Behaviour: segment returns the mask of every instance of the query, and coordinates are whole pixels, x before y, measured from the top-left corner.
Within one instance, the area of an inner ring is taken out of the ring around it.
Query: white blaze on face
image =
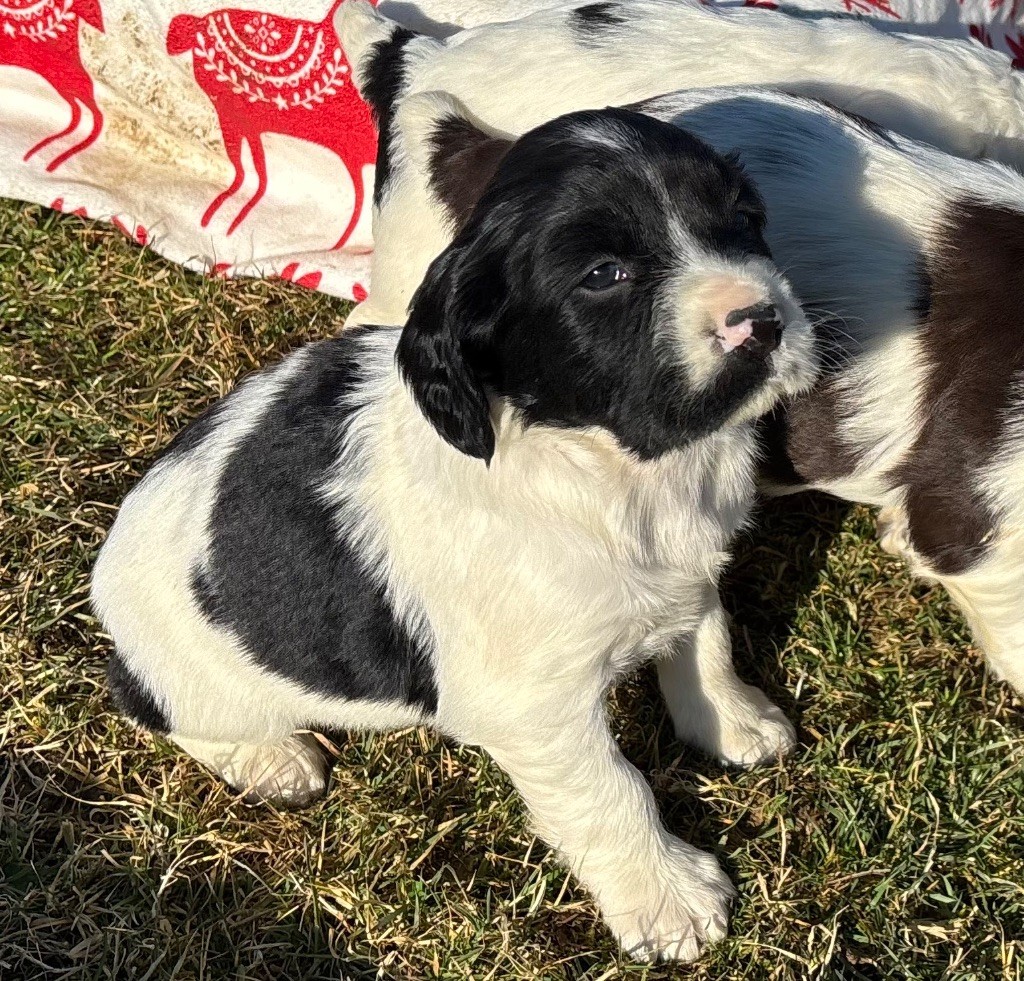
[[[812,332],[790,287],[769,259],[758,257],[736,261],[700,252],[691,245],[676,277],[669,282],[665,300],[667,311],[666,323],[671,324],[672,352],[681,358],[691,385],[698,389],[710,385],[731,357],[745,357],[739,350],[769,320],[778,322],[778,347],[773,342],[764,353],[772,368],[767,382],[754,392],[729,422],[733,423],[763,415],[782,395],[794,395],[811,387],[817,374],[817,362]]]

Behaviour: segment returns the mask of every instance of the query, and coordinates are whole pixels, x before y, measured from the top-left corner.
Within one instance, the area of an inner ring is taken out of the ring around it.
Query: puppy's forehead
[[[600,146],[617,153],[633,153],[642,148],[643,138],[635,125],[628,124],[616,116],[600,114],[569,117],[564,137],[567,143],[582,146]]]
[[[605,112],[568,116],[561,140],[566,168],[580,167],[596,171],[602,186],[619,184],[652,193],[668,213],[697,205],[716,210],[733,205],[742,181],[740,174],[706,144],[688,132],[654,119],[633,113]]]

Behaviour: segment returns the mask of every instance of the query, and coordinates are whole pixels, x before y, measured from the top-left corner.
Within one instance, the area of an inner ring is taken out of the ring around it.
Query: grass
[[[86,604],[89,566],[121,499],[159,446],[235,380],[304,340],[337,330],[346,309],[343,303],[275,282],[218,282],[188,274],[102,228],[38,208],[3,203],[0,220],[0,979],[101,979],[552,979],[1011,979],[1024,977],[1024,738],[1020,701],[986,676],[964,626],[941,591],[914,582],[874,545],[871,513],[810,496],[764,506],[759,530],[741,541],[727,587],[741,672],[773,694],[799,726],[801,748],[783,763],[744,773],[730,771],[673,742],[649,672],[620,687],[612,701],[624,751],[650,777],[668,826],[719,855],[740,889],[730,939],[693,967],[640,967],[621,960],[588,900],[531,835],[510,784],[487,757],[418,730],[383,736],[353,735],[336,746],[339,761],[327,800],[299,814],[247,807],[167,744],[136,732],[111,711],[102,680],[108,647]]]

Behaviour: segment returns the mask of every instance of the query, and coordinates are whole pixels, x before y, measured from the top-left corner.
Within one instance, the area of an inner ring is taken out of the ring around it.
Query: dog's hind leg
[[[705,614],[694,633],[677,639],[666,656],[658,661],[659,682],[678,738],[707,752],[728,763],[749,766],[771,759],[792,749],[796,742],[794,728],[782,712],[760,690],[741,681],[733,667],[727,617],[714,587],[709,587]]]
[[[1019,695],[1024,696],[1024,535],[1007,535],[994,544],[986,558],[970,571],[959,575],[938,578],[964,613],[976,642],[983,652],[993,674],[1013,687]]]
[[[262,802],[277,803],[290,807],[302,807],[321,797],[326,791],[330,769],[326,752],[311,733],[296,733],[275,744],[218,743],[185,737],[172,733],[168,737],[188,754],[214,771],[250,803]]]
[[[974,561],[965,572],[941,573],[914,546],[911,528],[904,510],[887,508],[879,514],[879,539],[883,549],[905,560],[913,574],[944,586],[967,620],[976,644],[981,649],[994,676],[1009,683],[1019,694],[1024,695],[1024,531],[997,527],[981,542],[950,532],[948,543],[943,536],[929,542],[933,552],[983,552],[983,557]]]
[[[197,697],[172,699],[142,673],[134,671],[120,653],[114,652],[108,664],[108,682],[114,702],[125,715],[140,727],[167,737],[195,759],[209,767],[250,802],[263,801],[298,807],[312,802],[326,791],[329,774],[328,756],[313,735],[302,733],[285,735],[290,727],[285,722],[278,730],[281,737],[257,742],[233,742],[223,739],[206,739],[181,735],[176,729],[189,726],[192,732],[212,734],[216,730],[209,725],[210,708]],[[257,725],[247,727],[241,721],[230,728],[232,735],[263,734],[271,730]],[[220,711],[218,718],[230,717],[230,712]],[[183,702],[188,708],[182,719]],[[223,706],[223,700],[212,704]]]

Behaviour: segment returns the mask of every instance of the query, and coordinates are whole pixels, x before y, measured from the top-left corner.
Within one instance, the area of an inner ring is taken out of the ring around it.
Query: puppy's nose
[[[775,350],[781,342],[783,327],[775,306],[766,302],[731,311],[726,315],[724,323],[717,332],[723,348],[726,352],[741,347],[755,354],[765,356]]]

